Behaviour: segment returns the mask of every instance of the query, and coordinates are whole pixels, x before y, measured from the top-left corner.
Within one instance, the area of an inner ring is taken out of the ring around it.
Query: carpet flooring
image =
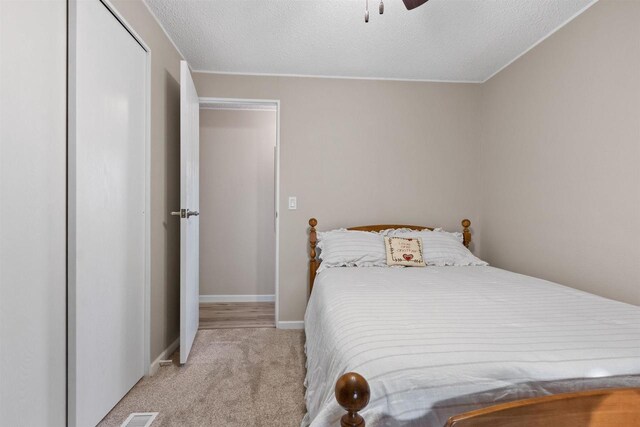
[[[187,364],[179,366],[177,352],[172,357],[173,365],[163,367],[152,377],[143,379],[120,401],[98,426],[103,427],[120,426],[131,412],[160,412],[152,426],[210,426],[231,427],[235,426],[276,427],[299,426],[305,411],[304,392],[305,360],[303,331],[265,328],[199,330]]]

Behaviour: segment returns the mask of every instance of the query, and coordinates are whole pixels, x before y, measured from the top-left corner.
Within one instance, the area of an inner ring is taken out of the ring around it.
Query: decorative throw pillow
[[[386,257],[387,265],[396,265],[409,266],[424,267],[425,265],[423,257],[422,242],[419,238],[389,237],[385,236],[384,239],[386,251]]]

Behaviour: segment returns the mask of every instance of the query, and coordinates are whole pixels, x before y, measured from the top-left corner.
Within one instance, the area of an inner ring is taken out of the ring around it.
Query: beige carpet
[[[226,427],[239,426],[274,427],[299,426],[305,411],[303,380],[305,374],[304,331],[264,329],[215,329],[198,331],[188,363],[181,367],[177,364],[177,353],[173,355],[174,364],[160,369],[153,377],[141,380],[105,418],[98,426],[119,426],[131,412],[161,412],[151,426],[217,426]]]

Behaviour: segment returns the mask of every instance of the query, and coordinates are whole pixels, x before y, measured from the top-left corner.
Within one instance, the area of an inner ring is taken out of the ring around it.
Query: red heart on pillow
[[[413,259],[413,255],[411,254],[403,254],[403,258],[407,261],[409,261]]]

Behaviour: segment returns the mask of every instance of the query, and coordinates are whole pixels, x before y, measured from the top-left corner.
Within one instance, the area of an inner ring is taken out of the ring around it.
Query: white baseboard
[[[280,329],[304,329],[304,321],[279,321],[277,324],[277,328]]]
[[[234,302],[275,302],[275,295],[199,295],[199,303],[211,303]]]
[[[149,370],[149,376],[153,376],[158,370],[160,366],[160,361],[169,359],[170,357],[175,351],[179,346],[180,341],[178,337],[177,339],[168,346],[151,364]]]

